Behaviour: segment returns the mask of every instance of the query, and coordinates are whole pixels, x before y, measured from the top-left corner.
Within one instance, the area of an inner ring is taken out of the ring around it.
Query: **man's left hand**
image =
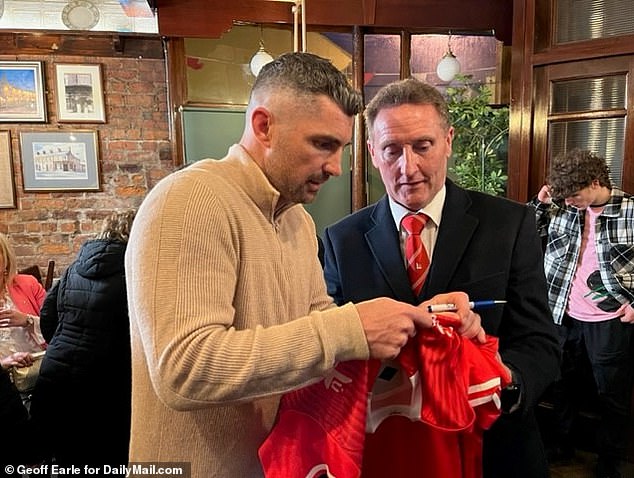
[[[634,323],[634,308],[630,305],[632,304],[627,304],[621,308],[621,312],[624,314],[620,317],[621,322],[628,323]]]
[[[475,339],[481,343],[486,343],[486,335],[484,329],[482,328],[480,316],[470,308],[468,295],[463,292],[451,292],[436,295],[431,299],[422,303],[419,307],[423,307],[426,309],[428,305],[437,304],[454,304],[456,313],[460,320],[460,325],[457,329],[458,333],[462,336],[469,339]]]

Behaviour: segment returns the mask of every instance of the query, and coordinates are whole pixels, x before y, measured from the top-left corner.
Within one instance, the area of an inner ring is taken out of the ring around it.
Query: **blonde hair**
[[[134,210],[127,210],[119,212],[115,212],[105,219],[104,219],[101,231],[97,237],[97,239],[105,239],[116,240],[124,243],[128,242],[131,226],[136,213]]]
[[[8,239],[6,235],[0,233],[0,256],[4,265],[4,269],[1,273],[6,274],[6,278],[5,283],[10,284],[17,273],[17,261],[16,256],[14,250],[9,243]]]

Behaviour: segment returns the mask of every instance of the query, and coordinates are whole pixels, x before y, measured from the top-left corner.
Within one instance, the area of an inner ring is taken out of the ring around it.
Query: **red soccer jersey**
[[[481,452],[482,432],[491,426],[500,413],[500,392],[510,379],[496,357],[497,339],[489,336],[485,345],[463,339],[449,327],[440,326],[422,331],[408,343],[394,363],[382,364],[376,360],[339,363],[324,380],[305,388],[288,393],[283,397],[275,426],[259,451],[266,478],[313,478],[330,475],[337,478],[376,477],[411,477],[424,471],[425,476],[443,478],[477,478],[482,476]]]

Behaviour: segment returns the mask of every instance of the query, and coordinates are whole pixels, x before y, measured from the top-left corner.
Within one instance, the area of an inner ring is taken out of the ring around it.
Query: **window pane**
[[[400,76],[400,35],[390,35],[370,34],[364,36],[365,65],[364,80],[364,95],[366,104],[370,101],[379,89],[383,86],[391,82],[399,80]]]
[[[185,140],[185,153],[188,163],[206,157],[224,157],[227,146],[238,140],[244,126],[244,108],[236,108],[235,105],[246,105],[255,77],[250,69],[250,60],[257,51],[261,40],[266,51],[274,57],[293,49],[292,32],[284,29],[270,28],[259,28],[252,26],[235,26],[220,39],[185,39],[185,49],[187,65],[187,102],[196,104],[199,108],[185,107],[183,114],[183,132]],[[314,220],[319,235],[326,226],[351,213],[351,187],[350,148],[346,148],[342,158],[342,176],[328,180],[313,203],[305,205]],[[307,32],[307,50],[331,60],[332,64],[351,78],[351,58],[352,33],[323,34],[316,32]],[[229,109],[224,110],[218,105],[232,105]],[[215,119],[215,123],[210,123],[210,114]]]
[[[261,42],[266,51],[274,58],[282,54],[293,50],[293,36],[291,30],[274,28],[260,28],[253,26],[236,26],[218,39],[194,38],[185,38],[187,94],[187,102],[191,103],[241,105],[246,105],[255,77],[250,68],[250,61],[259,48]],[[307,32],[307,47],[308,51],[331,60],[336,67],[347,74],[351,72],[351,54],[340,47],[324,35],[316,32]]]
[[[501,44],[494,36],[461,35],[457,36],[437,35],[413,35],[412,39],[411,68],[413,76],[434,85],[446,95],[452,123],[454,127],[453,153],[449,163],[449,177],[462,187],[502,195],[506,189],[508,118],[508,108],[491,106],[495,101],[495,93],[498,64],[498,52],[501,52]],[[449,48],[459,61],[461,70],[460,74],[467,77],[466,81],[460,76],[449,81],[440,80],[436,72],[436,67]]]
[[[450,47],[452,52],[460,64],[460,75],[471,75],[471,82],[492,84],[496,83],[498,44],[502,44],[494,36],[454,35],[449,39],[447,35],[411,35],[411,68],[412,76],[431,84],[446,87],[448,82],[443,81],[437,76],[436,67]]]
[[[556,0],[556,35],[555,33],[556,43],[563,43],[624,35],[634,33],[634,10],[631,0]]]
[[[274,57],[285,51],[292,50],[292,32],[285,30],[277,30],[252,26],[235,26],[219,39],[185,38],[187,93],[187,102],[217,104],[246,105],[255,78],[249,67],[250,60],[258,50],[260,41],[267,52]]]
[[[593,78],[563,81],[553,83],[551,113],[558,113],[622,109],[626,108],[626,75],[618,75],[599,78]]]
[[[621,187],[624,152],[625,118],[609,118],[611,119],[552,122],[549,129],[549,149],[552,157],[562,154],[573,148],[578,148],[590,150],[600,156],[604,157],[610,169],[610,178],[616,186]]]

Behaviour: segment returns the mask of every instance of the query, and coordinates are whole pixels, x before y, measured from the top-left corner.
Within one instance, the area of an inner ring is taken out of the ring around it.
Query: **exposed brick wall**
[[[55,277],[59,276],[74,259],[80,246],[98,232],[103,218],[114,210],[138,207],[147,192],[161,179],[174,169],[169,138],[166,73],[164,60],[50,55],[42,56],[0,57],[4,60],[36,60],[45,62],[48,120],[46,124],[20,123],[0,123],[0,130],[10,130],[17,209],[0,209],[0,232],[7,234],[17,254],[19,268],[35,264],[39,265],[44,277],[49,259],[56,260]],[[36,193],[23,191],[19,139],[20,131],[86,129],[98,131],[100,165],[101,192],[54,192]],[[106,112],[106,124],[82,123],[74,124],[70,123],[58,124],[56,115],[54,63],[100,63],[102,67]]]

